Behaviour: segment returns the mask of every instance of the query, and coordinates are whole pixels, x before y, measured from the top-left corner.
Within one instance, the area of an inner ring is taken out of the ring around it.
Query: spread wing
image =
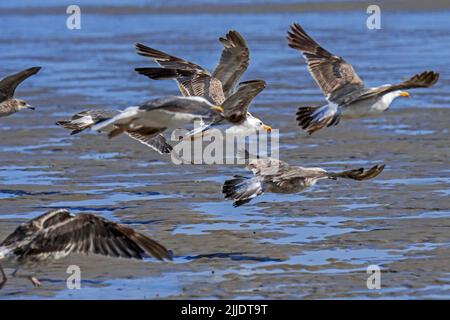
[[[222,106],[224,110],[224,116],[229,122],[234,123],[239,123],[245,120],[248,110],[250,104],[253,99],[264,89],[266,85],[265,81],[261,80],[253,80],[251,81],[241,82],[239,85],[238,90],[225,100]]]
[[[161,154],[164,154],[171,153],[172,149],[173,149],[171,145],[167,143],[165,137],[161,134],[156,135],[158,136],[154,136],[154,134],[150,135],[142,134],[138,132],[129,131],[125,131],[126,134],[130,137],[151,148]]]
[[[343,58],[332,54],[323,48],[308,35],[299,24],[294,23],[288,33],[288,38],[289,46],[302,52],[306,60],[310,73],[329,101],[339,104],[345,103],[345,97],[352,92],[361,90],[365,88],[364,84],[353,68],[351,64],[347,63]]]
[[[42,67],[33,67],[28,69],[27,69],[12,75],[10,75],[0,80],[0,102],[4,101],[13,97],[16,89],[19,84],[31,76],[39,72]]]
[[[213,76],[221,81],[225,97],[229,97],[234,91],[235,86],[248,67],[249,63],[249,50],[244,39],[237,31],[231,30],[226,34],[225,38],[222,37],[218,40],[223,44],[224,48],[221,56],[220,61],[213,74]]]
[[[67,210],[51,211],[53,223],[47,225],[44,223],[41,230],[36,235],[29,243],[16,249],[15,254],[20,255],[24,259],[33,257],[44,257],[57,254],[61,257],[73,253],[96,254],[115,257],[131,258],[142,259],[145,253],[161,260],[171,258],[170,254],[165,247],[144,235],[129,228],[124,226],[90,214],[71,215]]]
[[[439,73],[432,71],[426,71],[415,75],[409,79],[398,84],[385,86],[382,86],[368,90],[353,101],[356,101],[371,98],[377,96],[383,95],[387,93],[399,90],[403,90],[415,88],[427,88],[432,86],[438,81],[439,77]]]
[[[154,80],[171,79],[176,80],[181,92],[184,96],[198,96],[202,97],[220,106],[225,99],[221,82],[210,74],[207,70],[196,64],[138,43],[136,46],[137,53],[143,56],[151,58],[163,68],[134,68],[138,73],[146,76]]]
[[[370,168],[371,169],[366,169],[362,168],[344,171],[336,173],[328,173],[329,178],[334,179],[340,178],[344,178],[361,181],[371,179],[376,177],[377,176],[384,170],[385,166],[384,164],[380,165],[376,165]]]

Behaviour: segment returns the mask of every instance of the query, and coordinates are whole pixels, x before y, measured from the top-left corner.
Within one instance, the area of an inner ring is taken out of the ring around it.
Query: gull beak
[[[27,103],[26,108],[27,108],[31,110],[35,110],[35,107],[32,106],[28,104]]]
[[[262,127],[263,129],[270,133],[272,131],[272,127],[268,125],[263,124]]]
[[[216,105],[211,108],[211,109],[217,112],[222,113],[224,112],[224,109],[220,106],[216,106]]]
[[[408,92],[404,91],[402,91],[401,93],[400,91],[400,96],[403,97],[408,97],[409,99],[410,95]]]

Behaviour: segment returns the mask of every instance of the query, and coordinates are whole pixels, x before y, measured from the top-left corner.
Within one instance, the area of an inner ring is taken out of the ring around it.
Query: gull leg
[[[11,275],[14,277],[21,278],[25,278],[31,281],[34,286],[37,287],[41,286],[41,284],[39,280],[35,277],[31,275],[17,274],[19,270],[19,268],[16,268]]]
[[[7,278],[5,273],[1,265],[0,266],[0,272],[2,276],[2,279],[0,283],[0,291],[6,283],[8,279]]]
[[[37,278],[33,276],[29,276],[28,278],[32,283],[35,287],[37,287],[41,286],[41,284],[39,280]]]

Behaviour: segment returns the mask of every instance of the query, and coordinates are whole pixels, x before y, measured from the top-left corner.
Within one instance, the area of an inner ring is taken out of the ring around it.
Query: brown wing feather
[[[222,105],[224,112],[224,116],[229,122],[234,123],[240,123],[245,120],[249,106],[252,100],[264,89],[266,85],[265,81],[261,80],[253,80],[240,83],[237,91],[228,98],[225,101]]]
[[[68,210],[64,209],[54,209],[56,210],[51,210],[27,222],[20,225],[2,242],[1,241],[0,246],[8,246],[13,245],[21,241],[25,238],[33,235],[42,230],[51,226],[72,218],[72,216]]]
[[[225,99],[221,82],[210,74],[207,70],[198,65],[188,61],[138,43],[136,46],[137,53],[143,56],[151,58],[164,68],[135,68],[137,72],[155,80],[172,79],[176,80],[179,86],[181,93],[185,96],[199,96],[204,98],[217,105],[221,105]]]
[[[195,70],[197,74],[201,74],[210,75],[210,73],[206,70],[200,66],[196,64],[191,62],[171,55],[166,53],[144,45],[139,43],[138,42],[135,46],[138,54],[152,59],[160,65],[165,68],[172,69]]]
[[[335,179],[338,178],[346,178],[360,181],[365,180],[371,179],[377,176],[384,170],[385,166],[384,164],[382,165],[377,165],[367,170],[363,168],[349,170],[337,173],[328,173],[329,178]]]
[[[432,86],[438,81],[439,77],[439,73],[432,71],[426,71],[415,75],[409,79],[405,81],[395,85],[383,86],[369,90],[355,99],[353,102],[371,98],[377,96],[383,95],[393,91],[410,89],[415,88],[427,88]]]
[[[329,101],[339,104],[343,102],[346,95],[356,90],[360,90],[364,87],[364,83],[356,73],[352,66],[341,57],[332,54],[322,47],[307,34],[299,24],[294,23],[288,33],[288,38],[289,46],[302,52],[307,62],[309,71]]]
[[[34,67],[27,69],[6,77],[0,80],[0,102],[4,101],[13,97],[16,89],[18,85],[29,77],[39,72],[42,67]]]
[[[166,154],[171,152],[173,148],[170,144],[168,144],[164,136],[161,134],[155,135],[157,136],[152,135],[148,135],[142,134],[138,132],[128,131],[124,132],[130,137],[151,148],[161,154]]]
[[[269,157],[267,158],[250,159],[247,168],[252,171],[254,175],[263,176],[269,176],[279,174],[286,172],[291,168],[289,164],[283,161]]]
[[[225,38],[219,38],[219,41],[223,44],[224,48],[221,56],[220,61],[213,74],[213,76],[221,81],[225,97],[229,97],[233,92],[236,85],[243,73],[247,70],[249,63],[249,50],[243,37],[235,30],[231,30],[226,34]]]
[[[15,254],[19,255],[22,259],[44,257],[53,255],[57,253],[63,256],[73,253],[96,254],[117,257],[142,259],[145,253],[161,260],[171,258],[170,254],[165,247],[144,235],[127,227],[90,214],[80,214],[50,226],[38,232],[34,238],[27,244],[16,249]]]

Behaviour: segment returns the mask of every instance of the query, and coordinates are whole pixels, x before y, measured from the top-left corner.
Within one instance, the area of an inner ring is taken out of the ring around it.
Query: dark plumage
[[[34,67],[24,70],[12,75],[10,75],[0,80],[0,117],[9,115],[26,108],[34,110],[34,107],[31,106],[23,100],[14,98],[15,91],[18,85],[31,76],[39,72],[42,67]]]
[[[0,244],[0,260],[5,259],[19,265],[47,262],[52,259],[59,259],[72,253],[93,254],[115,257],[141,259],[146,256],[152,256],[160,260],[166,259],[171,260],[171,255],[165,247],[143,234],[128,227],[91,214],[72,215],[67,209],[57,209],[48,212],[21,225]],[[0,284],[0,289],[6,281],[5,277]]]
[[[264,125],[259,119],[253,117],[248,111],[249,106],[253,99],[264,89],[266,84],[263,80],[256,80],[237,83],[249,65],[249,50],[244,39],[237,31],[230,30],[225,37],[218,40],[224,45],[220,61],[213,74],[199,65],[138,43],[136,49],[138,54],[152,59],[162,67],[160,68],[135,68],[137,72],[155,80],[176,79],[181,92],[185,96],[200,96],[217,105],[221,105],[224,109],[223,118],[204,126],[203,131],[211,125],[219,123],[224,119],[234,125],[240,125],[250,120],[244,125],[249,128],[270,130],[269,126]]]

